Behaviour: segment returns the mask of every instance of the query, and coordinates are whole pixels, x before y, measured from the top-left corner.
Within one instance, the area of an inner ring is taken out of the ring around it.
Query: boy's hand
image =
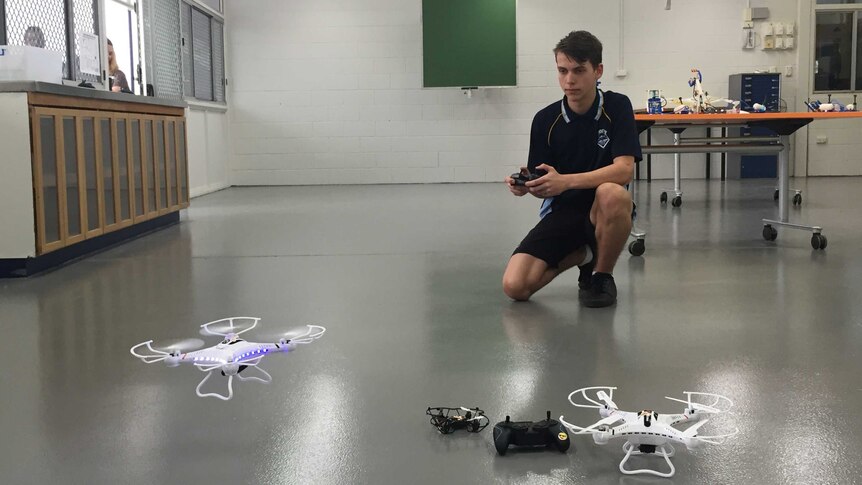
[[[511,193],[519,197],[527,194],[529,191],[528,187],[521,185],[515,185],[514,179],[510,176],[506,176],[504,180],[507,184]],[[528,167],[520,167],[520,173],[526,173]]]
[[[563,175],[559,174],[553,167],[546,164],[541,164],[535,168],[547,171],[547,174],[535,180],[527,182],[525,186],[529,188],[529,192],[535,196],[542,198],[547,198],[556,196],[567,190],[567,183]]]

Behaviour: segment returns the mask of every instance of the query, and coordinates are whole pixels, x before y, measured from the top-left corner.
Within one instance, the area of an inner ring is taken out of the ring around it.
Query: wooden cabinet
[[[181,108],[175,114],[160,114],[111,111],[104,106],[67,108],[48,105],[44,102],[30,106],[37,243],[36,248],[39,255],[94,237],[188,207],[189,201],[185,119]]]

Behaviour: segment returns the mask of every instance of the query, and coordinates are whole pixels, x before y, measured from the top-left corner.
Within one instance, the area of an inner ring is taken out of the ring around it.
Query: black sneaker
[[[592,273],[595,264],[592,262],[580,267],[580,275],[578,281],[578,297],[580,301],[582,301],[589,296],[591,287]]]
[[[578,280],[579,294],[579,299],[583,298],[591,287],[591,282],[593,273],[597,259],[597,250],[590,242],[589,246],[593,254],[592,260],[588,263],[578,267],[580,271]]]
[[[611,306],[616,303],[617,291],[613,276],[607,273],[595,273],[592,277],[590,289],[584,292],[585,294],[579,298],[583,305],[590,308],[595,308]]]
[[[578,280],[578,284],[579,290],[589,290],[591,286],[592,275],[595,265],[595,258],[591,262],[579,267],[580,273]]]

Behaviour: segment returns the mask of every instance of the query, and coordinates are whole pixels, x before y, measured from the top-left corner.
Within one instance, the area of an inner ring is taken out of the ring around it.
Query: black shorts
[[[527,235],[516,249],[513,254],[523,253],[528,254],[544,261],[552,268],[556,268],[564,258],[578,249],[588,244],[595,246],[595,229],[589,219],[591,206],[567,205],[560,205],[554,207]]]

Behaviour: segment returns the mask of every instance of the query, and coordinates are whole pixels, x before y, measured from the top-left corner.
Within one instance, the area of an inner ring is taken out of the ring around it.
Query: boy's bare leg
[[[595,272],[612,273],[615,265],[627,242],[632,226],[631,214],[632,210],[631,196],[623,186],[612,183],[606,183],[597,188],[595,200],[590,215],[591,222],[594,226],[597,244],[597,256]]]
[[[514,300],[525,301],[560,274],[582,262],[587,254],[585,248],[580,248],[564,258],[557,268],[549,268],[546,262],[529,254],[519,253],[512,255],[503,276],[503,289],[505,294]]]

